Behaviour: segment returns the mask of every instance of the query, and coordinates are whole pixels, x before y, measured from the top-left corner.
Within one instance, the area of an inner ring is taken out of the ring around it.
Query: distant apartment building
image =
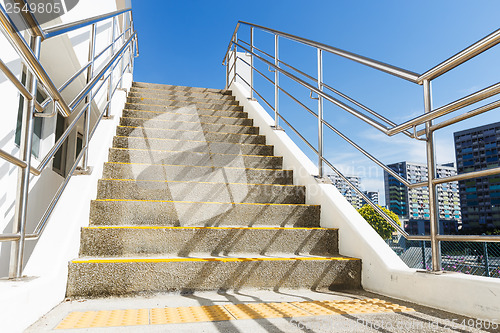
[[[327,175],[329,178],[336,187],[347,200],[354,208],[358,209],[362,207],[361,198],[356,192],[355,190],[350,187],[347,183],[336,174]],[[360,187],[360,177],[356,176],[345,176],[349,181],[359,189]]]
[[[500,174],[487,177],[482,177],[461,181],[459,183],[459,188],[462,216],[462,224],[464,232],[481,233],[489,230],[500,229]],[[455,146],[457,165],[457,170],[459,174],[499,167],[500,165],[500,122],[495,123],[458,132],[454,133]]]
[[[429,194],[428,187],[409,189],[388,173],[384,171],[384,178],[386,205],[390,210],[397,214],[404,223],[406,231],[412,234],[429,234],[430,230],[430,223]],[[461,220],[460,201],[457,181],[452,183],[437,185],[440,228],[440,232],[444,234],[452,234],[457,232]],[[417,183],[427,181],[427,166],[423,164],[407,162],[399,162],[388,166],[399,175],[411,183]],[[451,164],[437,165],[437,177],[448,177],[458,174],[452,162]]]
[[[379,201],[379,192],[377,191],[363,191],[364,194],[374,203],[378,205],[380,204]],[[362,198],[361,199],[361,206],[363,206],[368,203]]]

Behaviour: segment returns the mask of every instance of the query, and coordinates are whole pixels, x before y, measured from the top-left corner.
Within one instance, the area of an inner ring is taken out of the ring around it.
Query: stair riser
[[[191,226],[195,227],[212,226],[239,226],[243,227],[258,226],[291,227],[319,227],[320,215],[320,206],[266,205],[241,205],[206,203],[171,202],[97,201],[92,201],[90,215],[91,225],[126,225],[149,226],[153,225],[162,226]]]
[[[235,125],[192,122],[180,122],[142,119],[134,118],[120,118],[120,126],[144,127],[148,128],[169,129],[192,131],[218,132],[223,133],[257,134],[259,134],[259,128],[257,127]]]
[[[219,89],[204,88],[198,87],[177,86],[173,85],[155,84],[138,82],[134,82],[132,86],[134,88],[143,88],[155,90],[169,91],[182,92],[196,92],[224,94],[230,94],[230,91],[227,91]]]
[[[207,257],[212,256],[265,255],[314,255],[331,256],[338,255],[337,230],[285,229],[185,229],[96,229],[84,228],[82,232],[80,252],[80,256],[127,257],[135,257],[143,255],[182,256],[180,257],[199,256]]]
[[[298,204],[305,204],[305,188],[298,186],[249,185],[245,184],[201,183],[192,182],[188,183],[178,182],[127,181],[109,180],[99,180],[97,199],[121,199],[144,200],[184,201],[199,202],[234,202],[257,203]]]
[[[231,95],[225,95],[214,93],[208,93],[186,92],[175,91],[171,92],[165,91],[165,92],[157,90],[149,90],[141,88],[136,88],[132,87],[129,93],[128,97],[143,98],[173,99],[190,101],[192,99],[220,100],[225,101],[234,101],[235,97]]]
[[[199,109],[206,109],[224,111],[243,111],[243,107],[239,106],[219,104],[195,104],[187,102],[172,102],[172,104],[153,105],[148,104],[130,103],[125,103],[125,109],[138,110],[158,111],[165,112],[192,113]]]
[[[293,181],[292,171],[272,170],[243,169],[229,168],[194,167],[178,166],[156,166],[136,164],[133,165],[106,163],[104,167],[103,176],[104,179],[121,179],[144,180],[156,180],[161,181],[170,180],[183,181],[218,182],[240,183],[263,184],[272,184],[291,185]]]
[[[149,138],[166,139],[182,140],[201,141],[205,142],[209,141],[234,143],[255,144],[266,144],[265,136],[241,134],[229,133],[206,132],[194,131],[167,130],[150,128],[136,127],[118,127],[116,134],[118,136],[125,136]]]
[[[113,147],[118,148],[146,149],[157,150],[186,151],[212,153],[220,154],[247,155],[252,155],[273,156],[273,146],[265,145],[247,145],[233,144],[221,142],[212,142],[186,141],[172,140],[152,139],[125,137],[114,137],[113,143]]]
[[[119,149],[110,149],[109,158],[109,162],[140,163],[176,165],[193,166],[231,167],[240,168],[280,169],[282,166],[282,157],[258,156],[236,155],[226,155],[185,152],[155,151]]]
[[[133,97],[129,95],[127,98],[127,103],[132,104],[138,103],[139,104],[146,104],[167,106],[168,105],[176,106],[183,105],[223,105],[227,106],[231,105],[235,106],[239,106],[239,102],[235,100],[231,100],[218,98],[212,98],[208,99],[189,97],[165,96],[158,96],[146,98],[147,97]]]
[[[158,121],[181,122],[211,123],[218,124],[238,125],[245,126],[253,126],[253,119],[234,117],[224,117],[208,116],[196,114],[180,114],[160,112],[161,113],[153,112],[129,111],[125,110],[122,117],[129,118],[144,119],[141,121]]]
[[[157,263],[70,263],[67,296],[72,297],[80,296],[91,297],[117,295],[127,295],[163,292],[186,292],[251,288],[277,290],[281,288],[294,289],[301,289],[305,288],[315,290],[360,288],[360,260],[332,261],[323,260],[321,261],[305,260],[300,261],[218,262],[179,262]]]

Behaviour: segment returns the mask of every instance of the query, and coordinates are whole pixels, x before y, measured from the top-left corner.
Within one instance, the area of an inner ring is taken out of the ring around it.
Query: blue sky
[[[135,81],[217,88],[223,88],[225,81],[225,70],[221,63],[231,35],[238,20],[247,21],[315,40],[419,73],[424,72],[481,38],[499,28],[500,1],[496,0],[381,1],[260,1],[212,1],[132,0],[134,16],[140,39],[140,56],[136,61]],[[331,55],[324,55],[324,77],[326,83],[335,87],[397,123],[403,122],[423,113],[422,87]],[[425,162],[425,147],[423,143],[400,136],[389,138],[335,107],[325,104],[325,118],[386,164],[405,160]],[[454,70],[433,82],[434,107],[439,107],[468,94],[498,82],[500,77],[500,45],[460,68]],[[346,173],[360,175],[366,189],[383,191],[383,173],[359,153],[330,133],[325,133],[325,156]],[[500,120],[497,109],[486,114],[436,133],[438,163],[454,162],[453,132]],[[316,75],[316,50],[282,40],[280,53],[283,60]],[[316,135],[316,121],[297,105],[283,97],[281,104],[282,113],[314,143]],[[282,78],[283,85],[314,109],[316,102],[308,100],[309,92]],[[255,32],[256,45],[272,53],[272,36],[262,32]],[[260,79],[256,87],[272,102],[272,86]],[[239,35],[248,41],[248,29],[242,29]],[[316,161],[306,146],[301,144],[302,148]]]

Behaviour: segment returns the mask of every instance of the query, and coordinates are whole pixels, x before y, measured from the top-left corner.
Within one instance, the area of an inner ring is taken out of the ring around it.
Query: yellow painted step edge
[[[90,227],[85,227],[82,229],[100,229],[98,230],[107,229],[132,229],[147,230],[164,229],[181,230],[185,229],[190,230],[200,230],[204,229],[215,230],[307,230],[339,230],[336,228],[324,228],[314,227],[310,228],[304,227],[182,227],[160,226],[94,226]]]
[[[286,258],[280,258],[275,258],[148,258],[106,259],[87,259],[73,260],[72,263],[158,263],[181,262],[245,262],[250,261],[254,262],[269,261],[358,261],[361,259],[342,257],[308,257]]]
[[[126,199],[96,199],[95,202],[149,202],[178,203],[201,204],[219,204],[240,205],[244,205],[267,206],[294,206],[292,207],[301,206],[313,207],[317,207],[320,205],[298,204],[287,204],[265,203],[252,203],[218,202],[184,201],[160,200],[148,200]]]

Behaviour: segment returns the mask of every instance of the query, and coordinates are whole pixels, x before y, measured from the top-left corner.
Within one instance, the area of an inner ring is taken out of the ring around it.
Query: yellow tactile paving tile
[[[352,300],[330,301],[295,302],[291,303],[294,305],[315,315],[351,314],[379,313],[390,312],[395,312],[414,311],[414,309],[405,307],[378,299],[364,299],[362,300]]]
[[[353,300],[288,302],[278,303],[259,303],[204,306],[122,310],[102,311],[72,312],[60,322],[56,329],[67,329],[145,325],[157,325],[236,320],[274,318],[285,318],[350,314],[374,314],[415,311],[414,309],[377,299],[357,299]]]
[[[125,310],[96,311],[80,312],[72,312],[55,328],[58,329],[90,328],[103,327],[113,327],[126,326],[145,325],[149,325],[149,309],[129,309]]]
[[[289,303],[260,303],[256,304],[237,304],[225,305],[225,307],[235,318],[239,320],[244,319],[253,319],[272,318],[289,317],[310,316],[310,314],[296,307]]]
[[[222,321],[230,320],[234,319],[228,311],[222,306],[214,305],[216,306],[181,307],[175,308],[161,308],[151,309],[151,324],[154,325],[166,324],[183,323],[199,322]]]

